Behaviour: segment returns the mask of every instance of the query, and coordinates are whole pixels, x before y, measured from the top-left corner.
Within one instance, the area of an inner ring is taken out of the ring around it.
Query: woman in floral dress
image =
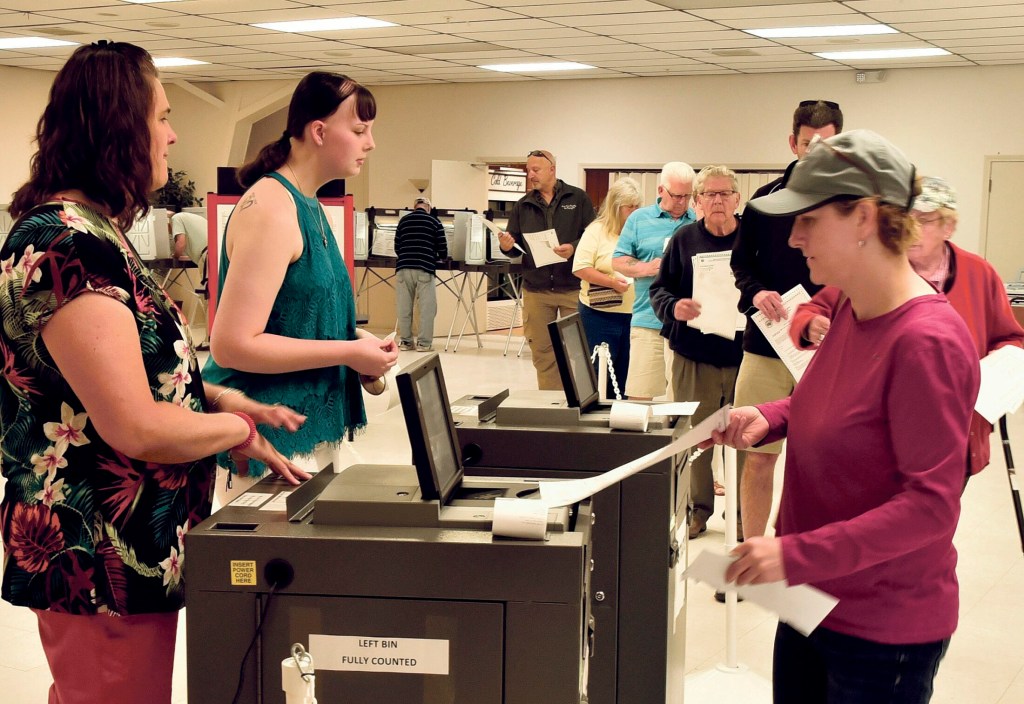
[[[177,613],[182,605],[186,531],[210,514],[215,453],[233,448],[238,455],[258,459],[295,484],[305,476],[256,432],[256,423],[297,428],[303,417],[286,408],[265,405],[202,382],[186,322],[122,234],[148,207],[148,194],[166,182],[168,149],[177,139],[168,121],[169,104],[149,54],[131,44],[102,42],[77,49],[56,77],[37,132],[38,151],[32,159],[29,180],[15,193],[10,210],[17,221],[0,252],[0,351],[0,447],[5,484],[0,519],[4,546],[3,599],[37,612],[41,640],[54,678],[50,703],[169,702]]]

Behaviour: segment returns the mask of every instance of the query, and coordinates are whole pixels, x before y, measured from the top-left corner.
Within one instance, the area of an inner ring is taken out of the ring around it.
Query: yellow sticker
[[[230,564],[231,582],[231,586],[257,586],[256,561],[244,560],[232,560]]]

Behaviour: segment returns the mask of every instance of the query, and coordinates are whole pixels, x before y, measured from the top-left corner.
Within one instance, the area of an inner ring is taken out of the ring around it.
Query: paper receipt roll
[[[374,396],[364,390],[363,397],[367,418],[380,415],[400,404],[396,378],[401,369],[400,365],[396,364],[383,377],[386,385],[385,390],[380,395]]]
[[[537,500],[529,500],[503,497],[495,499],[493,513],[492,535],[508,537],[541,540],[545,538],[547,523],[548,507],[544,502]]]
[[[610,427],[616,429],[646,432],[652,415],[652,406],[625,402],[613,402],[610,413]]]

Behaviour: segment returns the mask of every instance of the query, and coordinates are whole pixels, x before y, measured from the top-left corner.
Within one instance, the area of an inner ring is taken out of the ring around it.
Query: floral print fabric
[[[0,505],[0,524],[5,550],[2,597],[13,604],[77,614],[111,613],[119,615],[170,611],[181,607],[183,599],[184,534],[210,514],[214,459],[164,466],[130,458],[108,445],[95,431],[84,407],[57,369],[40,335],[53,313],[82,293],[95,293],[113,298],[131,310],[138,330],[142,357],[154,399],[204,411],[205,398],[188,327],[123,235],[102,215],[82,205],[65,201],[37,207],[18,222],[0,251],[0,448],[6,492]]]

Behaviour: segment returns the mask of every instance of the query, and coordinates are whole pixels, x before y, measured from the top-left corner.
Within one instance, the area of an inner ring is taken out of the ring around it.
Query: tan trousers
[[[538,292],[527,290],[523,291],[523,318],[524,332],[531,349],[532,359],[537,375],[539,390],[562,390],[562,385],[549,332],[547,327],[549,323],[576,312],[579,299],[579,291],[548,291]]]
[[[675,401],[698,401],[699,405],[690,422],[695,426],[727,403],[733,403],[738,367],[718,367],[710,364],[697,362],[672,351],[671,377]],[[706,522],[714,510],[714,483],[712,467],[713,447],[700,454],[691,464],[690,499],[693,514]]]

